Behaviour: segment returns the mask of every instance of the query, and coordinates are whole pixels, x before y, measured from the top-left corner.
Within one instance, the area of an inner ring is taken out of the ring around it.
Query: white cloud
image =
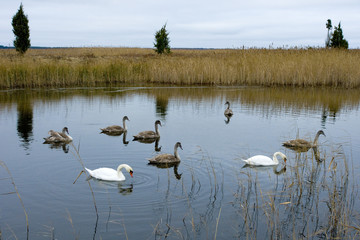
[[[45,46],[115,46],[153,47],[154,34],[166,21],[170,36],[172,47],[212,47],[216,48],[239,47],[268,47],[271,43],[275,46],[323,46],[326,35],[325,23],[328,18],[332,19],[334,25],[341,21],[345,38],[349,41],[350,47],[355,48],[360,48],[360,37],[358,29],[360,3],[358,0],[330,1],[321,0],[317,1],[293,1],[277,0],[273,1],[257,0],[249,1],[225,0],[221,2],[210,0],[189,1],[161,0],[148,1],[140,0],[127,1],[109,0],[98,1],[92,0],[58,0],[54,1],[36,0],[23,0],[24,9],[29,18],[32,45]],[[5,1],[0,10],[0,45],[7,45],[12,44],[13,38],[11,23],[11,19],[19,7],[21,1]]]

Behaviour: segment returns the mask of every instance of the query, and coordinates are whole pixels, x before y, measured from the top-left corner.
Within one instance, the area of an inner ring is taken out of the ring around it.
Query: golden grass
[[[175,49],[171,55],[159,56],[152,49],[122,48],[70,48],[68,49],[31,49],[21,58],[13,49],[0,50],[0,88],[62,87],[73,86],[90,86],[105,85],[120,83],[160,83],[184,85],[236,85],[287,86],[326,86],[346,88],[360,88],[360,50],[308,49],[228,49],[206,50],[179,50]]]

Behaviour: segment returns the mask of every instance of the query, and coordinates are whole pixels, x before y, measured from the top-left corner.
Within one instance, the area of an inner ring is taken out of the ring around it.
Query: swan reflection
[[[229,124],[230,120],[232,116],[226,115],[225,114],[226,120],[224,120],[225,122],[225,124]]]
[[[175,178],[179,180],[181,179],[182,174],[179,174],[178,171],[178,165],[179,167],[180,163],[172,163],[156,164],[149,163],[147,164],[158,168],[164,169],[171,168],[173,167]]]
[[[118,137],[122,135],[123,137],[123,143],[125,146],[129,144],[129,141],[127,141],[127,131],[123,131],[125,132],[117,132],[119,133],[111,132],[102,132],[99,134],[104,134],[109,136]]]
[[[86,179],[87,181],[91,180],[95,182],[96,182],[97,186],[99,186],[107,189],[112,188],[117,188],[119,193],[124,196],[129,195],[133,192],[133,184],[128,184],[124,182],[115,182],[105,181],[99,180],[90,176]]]
[[[138,139],[134,140],[136,139],[132,140],[135,141],[146,144],[151,144],[155,142],[154,148],[156,152],[160,152],[161,150],[161,145],[159,148],[159,144],[160,138],[156,138],[158,139]]]
[[[52,149],[62,149],[64,153],[68,153],[69,151],[69,144],[66,142],[51,142],[53,143],[47,142],[42,143],[45,144],[49,145],[49,148]]]
[[[241,168],[248,168],[255,169],[257,171],[269,171],[267,170],[272,169],[274,174],[276,175],[280,175],[286,172],[286,165],[285,165],[281,168],[279,169],[281,170],[277,170],[279,165],[269,166],[258,166],[246,164]]]

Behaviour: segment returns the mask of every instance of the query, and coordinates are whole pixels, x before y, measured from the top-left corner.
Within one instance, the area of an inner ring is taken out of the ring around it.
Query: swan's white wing
[[[86,168],[85,168],[89,173],[91,176],[95,178],[100,180],[111,181],[124,181],[126,177],[122,176],[122,178],[120,173],[119,175],[121,176],[119,177],[116,170],[109,168],[99,168],[94,170],[90,170]]]
[[[266,156],[262,155],[257,155],[242,161],[250,165],[261,166],[267,166],[276,165],[272,159]]]

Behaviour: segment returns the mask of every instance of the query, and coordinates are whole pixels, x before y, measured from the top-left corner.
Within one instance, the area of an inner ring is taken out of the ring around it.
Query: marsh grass
[[[319,161],[315,153],[310,151],[306,153],[297,153],[287,170],[273,180],[273,187],[264,189],[264,182],[258,182],[256,171],[242,172],[238,175],[239,187],[234,194],[235,199],[233,205],[243,217],[243,221],[239,225],[239,237],[245,237],[249,239],[256,239],[259,235],[269,239],[354,239],[358,238],[360,232],[357,224],[356,213],[353,208],[357,197],[357,189],[351,177],[352,162],[345,157],[343,149],[340,147],[332,150],[330,154],[322,153],[324,161]],[[262,220],[257,216],[266,216]]]
[[[325,86],[349,88],[360,88],[360,70],[358,66],[360,59],[360,50],[306,49],[228,49],[206,50],[185,50],[175,49],[171,55],[165,56],[159,56],[151,49],[129,48],[70,48],[68,49],[30,49],[25,56],[21,57],[16,54],[14,50],[0,50],[0,88],[24,88],[86,86],[109,85],[120,83],[154,83],[188,85],[239,85],[284,86]]]
[[[5,163],[6,162],[4,162],[0,160],[0,166],[4,168],[7,172],[15,191],[23,209],[26,221],[26,239],[29,239],[29,221],[27,212],[25,208],[25,206],[22,199],[17,187],[10,171]],[[18,239],[17,238],[14,232],[13,232],[10,227],[9,229],[12,231],[14,238]],[[1,230],[0,232],[0,240],[1,238]],[[10,192],[9,194],[11,194]]]

